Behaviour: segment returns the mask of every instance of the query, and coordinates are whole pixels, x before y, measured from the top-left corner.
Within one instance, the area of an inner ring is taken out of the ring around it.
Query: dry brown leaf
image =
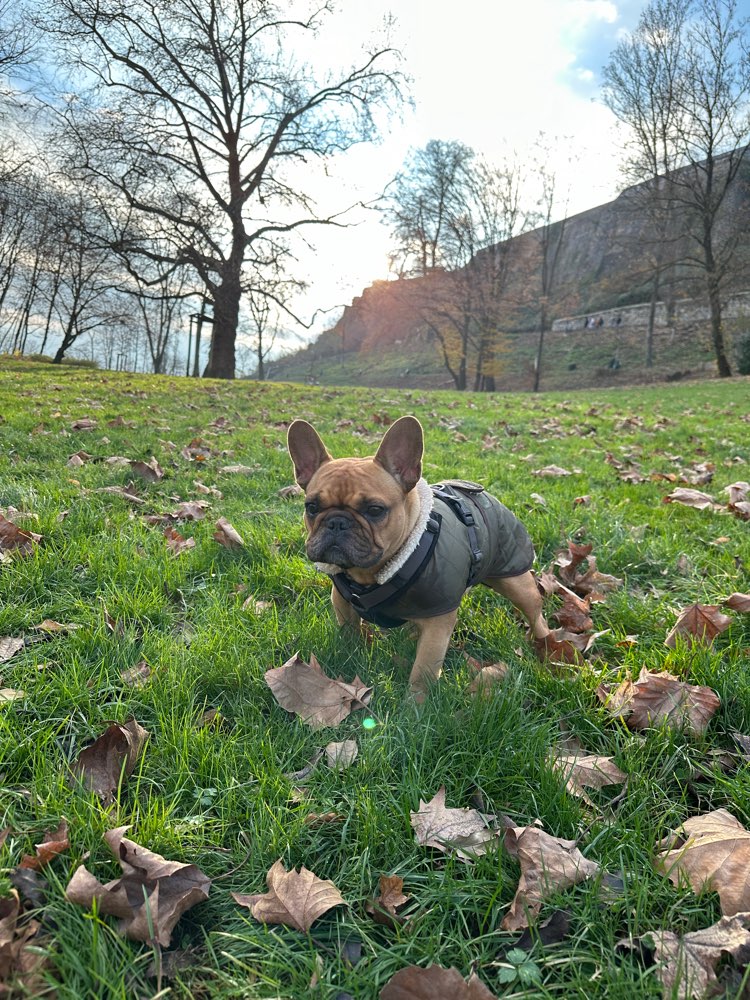
[[[164,477],[164,473],[155,457],[153,455],[148,463],[138,460],[130,460],[129,465],[133,474],[137,476],[146,482],[151,483],[157,482]]]
[[[379,996],[380,1000],[496,1000],[496,997],[474,973],[468,981],[464,980],[459,971],[452,967],[447,969],[437,965],[432,965],[425,968],[410,966],[398,971],[381,990]]]
[[[148,732],[138,724],[136,720],[132,718],[123,724],[111,723],[103,734],[82,751],[72,768],[74,775],[81,779],[88,789],[96,793],[108,804],[112,801],[121,779],[130,775],[134,769],[138,758],[149,736]]]
[[[170,943],[172,930],[183,913],[208,897],[211,880],[194,865],[170,861],[124,837],[127,825],[104,833],[104,839],[119,862],[123,872],[120,878],[103,885],[82,865],[74,872],[65,894],[69,901],[89,909],[96,899],[98,913],[120,917],[119,929],[128,939],[147,942],[157,942],[166,949]]]
[[[717,605],[711,605],[693,604],[683,609],[677,621],[665,640],[665,645],[671,648],[675,648],[678,636],[688,640],[712,643],[714,638],[726,630],[732,622],[732,618],[722,613]]]
[[[22,699],[26,696],[24,691],[7,688],[0,688],[0,705]]]
[[[183,501],[178,503],[175,509],[166,516],[174,521],[198,521],[205,518],[207,509],[209,505],[206,501]]]
[[[104,493],[119,496],[131,503],[138,505],[144,505],[146,501],[134,493],[131,486],[126,487],[118,486],[108,486],[106,487],[98,488],[93,492]]]
[[[240,464],[235,464],[220,468],[218,472],[222,473],[233,474],[250,475],[254,474],[258,471],[258,467],[251,467]]]
[[[668,672],[652,673],[643,667],[636,681],[624,680],[613,692],[606,683],[599,686],[596,693],[613,717],[623,717],[628,727],[634,730],[644,729],[664,722],[677,727],[684,726],[697,734],[702,734],[721,703],[718,695],[709,687],[687,684]]]
[[[553,564],[558,567],[560,577],[567,586],[578,595],[582,597],[590,595],[590,602],[600,601],[604,599],[603,595],[622,586],[623,581],[615,576],[598,571],[596,557],[591,554],[593,546],[589,544],[583,545],[568,541],[568,552],[559,552]],[[584,561],[588,561],[588,567],[585,574],[578,569]]]
[[[746,594],[735,592],[722,602],[727,607],[731,610],[742,613],[750,613],[750,594]]]
[[[34,630],[55,633],[64,632],[66,633],[74,631],[80,628],[80,625],[71,623],[65,624],[49,619],[46,619],[37,625],[33,626]]]
[[[35,845],[36,851],[35,856],[26,855],[22,858],[19,867],[39,871],[58,855],[69,849],[68,826],[66,821],[63,817],[56,831],[46,831],[43,842]]]
[[[403,879],[398,876],[391,876],[381,875],[379,879],[379,893],[374,899],[367,902],[365,908],[367,913],[371,915],[376,922],[392,928],[398,923],[402,923],[404,918],[399,916],[398,911],[411,897],[403,892]]]
[[[495,818],[470,808],[449,808],[445,806],[446,788],[442,786],[431,801],[425,802],[420,799],[419,811],[410,813],[412,827],[415,832],[416,843],[422,846],[431,847],[446,853],[455,852],[457,856],[465,860],[472,860],[497,846],[498,831],[488,827],[488,821]]]
[[[524,827],[513,827],[505,830],[505,845],[510,854],[517,858],[521,868],[521,874],[518,887],[510,908],[501,925],[503,930],[516,930],[529,926],[529,919],[537,915],[546,896],[558,890],[566,888],[595,875],[600,868],[597,864],[585,858],[578,849],[575,841],[565,840],[551,836],[535,824]]]
[[[590,598],[582,599],[569,590],[563,589],[563,605],[555,611],[553,615],[563,629],[571,632],[580,633],[586,632],[593,628],[593,622],[590,615]]]
[[[333,882],[319,878],[303,866],[299,872],[295,869],[287,871],[279,859],[267,873],[268,892],[264,894],[246,894],[232,893],[233,898],[242,906],[248,907],[256,920],[268,924],[283,924],[306,933],[317,919],[333,907],[346,904]]]
[[[6,662],[24,648],[25,640],[20,637],[0,637],[0,663]]]
[[[304,491],[298,484],[294,483],[277,491],[277,496],[283,499],[288,499],[297,497],[303,495]]]
[[[244,546],[244,541],[234,527],[225,518],[221,517],[217,521],[215,526],[214,539],[226,548],[236,548]]]
[[[280,667],[267,670],[264,678],[279,705],[287,711],[299,715],[303,722],[316,729],[328,726],[336,726],[354,710],[364,708],[369,701],[372,689],[364,685],[357,675],[351,685],[340,678],[333,680],[324,674],[316,658],[312,656],[308,664],[296,654]]]
[[[347,740],[342,742],[331,742],[325,748],[326,761],[330,769],[343,770],[349,768],[358,755],[358,748],[356,740]]]
[[[574,753],[558,753],[552,761],[552,768],[566,779],[566,790],[571,794],[582,799],[589,805],[594,806],[584,789],[589,788],[599,789],[607,785],[622,783],[628,776],[614,764],[611,757],[590,754]]]
[[[691,817],[681,825],[686,838],[675,831],[668,839],[671,848],[662,852],[657,859],[657,867],[665,873],[676,886],[686,877],[695,893],[707,888],[718,893],[722,912],[726,917],[750,910],[750,832],[728,811],[720,809],[707,814]]]
[[[7,552],[14,552],[21,556],[27,556],[31,554],[43,536],[39,534],[21,529],[12,521],[0,513],[0,553]]]
[[[94,418],[83,417],[73,422],[70,426],[70,430],[89,430],[93,429],[97,426],[97,422]]]
[[[491,695],[493,687],[506,678],[509,668],[507,664],[503,662],[498,663],[482,666],[475,677],[467,688],[468,693],[476,695]]]
[[[344,822],[347,818],[344,814],[333,811],[323,813],[316,813],[312,812],[307,814],[304,818],[303,822],[305,826],[312,828],[317,828],[331,824]]]
[[[743,481],[730,484],[725,490],[729,495],[728,509],[734,515],[743,520],[750,520],[750,483]]]
[[[679,487],[663,498],[663,503],[675,503],[695,508],[700,510],[709,509],[718,510],[722,509],[720,504],[717,504],[712,496],[704,492],[695,489]]]
[[[141,688],[145,686],[152,674],[151,668],[144,658],[133,666],[120,672],[121,681],[127,686],[135,688]]]
[[[0,995],[44,997],[49,991],[41,977],[41,969],[47,959],[37,950],[39,945],[40,924],[33,920],[24,920],[20,927],[19,920],[23,913],[17,889],[13,888],[8,895],[0,899]],[[17,983],[21,988],[17,994],[14,988]]]
[[[566,477],[572,475],[569,470],[553,464],[554,465],[549,465],[537,470],[533,470],[532,474],[542,477]]]
[[[196,543],[194,538],[186,538],[180,534],[177,530],[171,527],[167,527],[164,532],[164,536],[166,540],[167,546],[174,555],[177,556],[195,547]]]
[[[94,456],[82,450],[72,455],[71,455],[66,464],[71,468],[79,468],[91,460]]]
[[[726,955],[734,956],[743,967],[750,956],[750,933],[747,928],[750,916],[747,912],[730,917],[723,917],[716,923],[707,928],[685,934],[681,937],[670,931],[653,931],[636,939],[654,950],[657,964],[656,974],[664,986],[664,1000],[691,1000],[695,998],[719,994],[720,988],[716,973],[717,964]],[[629,939],[618,943],[618,947],[633,948],[635,943]]]
[[[198,492],[204,495],[211,495],[220,500],[223,499],[223,493],[214,486],[208,486],[199,480],[194,480],[193,484]]]
[[[542,638],[535,637],[531,640],[538,659],[543,662],[548,661],[555,663],[566,663],[579,664],[583,662],[582,652],[587,648],[587,637],[564,629],[554,629]]]

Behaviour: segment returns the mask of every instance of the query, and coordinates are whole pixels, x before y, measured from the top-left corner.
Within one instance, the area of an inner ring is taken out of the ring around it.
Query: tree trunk
[[[723,332],[722,307],[719,291],[714,282],[710,280],[709,274],[709,281],[708,294],[710,311],[711,331],[712,341],[716,358],[719,376],[723,378],[732,376],[731,368],[727,358]]]
[[[538,392],[540,388],[542,363],[544,343],[547,323],[547,316],[546,309],[543,304],[540,315],[540,325],[539,336],[535,361],[533,392]]]
[[[654,275],[650,300],[646,344],[646,356],[645,363],[647,368],[653,367],[654,357],[654,334],[656,311],[660,287],[661,267],[657,265]]]
[[[226,379],[235,379],[235,345],[238,325],[241,290],[239,278],[230,277],[224,279],[214,293],[214,317],[212,335],[208,361],[203,373],[203,377]]]

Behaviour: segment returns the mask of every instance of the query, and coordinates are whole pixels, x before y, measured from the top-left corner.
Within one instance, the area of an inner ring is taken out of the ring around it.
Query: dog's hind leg
[[[508,600],[522,613],[529,625],[531,633],[534,638],[542,638],[551,632],[543,614],[542,599],[532,573],[529,571],[519,576],[488,578],[483,582]]]

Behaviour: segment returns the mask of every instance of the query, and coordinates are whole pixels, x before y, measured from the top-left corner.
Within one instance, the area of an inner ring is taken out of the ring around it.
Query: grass
[[[35,514],[25,525],[45,536],[35,555],[0,568],[0,636],[34,635],[33,626],[48,617],[81,628],[34,644],[0,667],[0,686],[23,690],[27,697],[0,707],[0,827],[12,830],[0,854],[0,892],[10,869],[65,815],[70,825],[71,849],[46,868],[49,976],[61,999],[154,997],[153,951],[119,937],[114,921],[65,902],[64,887],[81,860],[104,883],[120,874],[101,836],[110,827],[129,824],[132,839],[167,858],[196,864],[217,880],[208,899],[178,922],[172,945],[189,951],[189,965],[161,985],[175,998],[353,998],[372,1000],[398,968],[435,962],[478,974],[497,996],[640,999],[662,995],[652,968],[614,947],[621,938],[664,927],[680,932],[705,927],[719,917],[718,897],[675,887],[652,867],[655,846],[668,830],[692,814],[723,806],[750,825],[750,767],[724,774],[708,753],[732,747],[731,731],[750,732],[750,616],[738,615],[712,648],[667,650],[662,643],[681,606],[748,590],[750,531],[739,520],[661,502],[671,487],[664,482],[622,483],[604,456],[634,456],[648,473],[709,461],[717,465],[711,493],[749,474],[748,380],[533,397],[197,382],[4,362],[0,383],[0,504]],[[576,674],[553,675],[537,663],[507,605],[480,588],[465,601],[443,679],[420,712],[405,697],[411,641],[397,629],[368,647],[341,640],[333,624],[326,581],[304,559],[301,502],[276,496],[292,480],[283,425],[298,415],[314,421],[335,454],[371,454],[382,429],[380,415],[418,414],[426,430],[428,480],[451,476],[480,480],[523,517],[544,567],[569,538],[593,542],[600,569],[624,578],[625,586],[593,610],[600,657]],[[540,920],[562,905],[571,912],[571,934],[559,944],[529,952],[542,974],[538,985],[500,984],[497,964],[518,938],[499,929],[518,882],[518,865],[502,850],[467,864],[415,845],[408,814],[444,784],[449,806],[465,806],[478,788],[489,808],[524,824],[539,818],[552,835],[579,840],[581,851],[624,884],[611,898],[592,880],[549,899]],[[644,664],[714,687],[723,701],[704,738],[660,728],[638,735],[607,719],[594,694],[598,682],[636,674]],[[276,706],[262,675],[297,651],[316,654],[330,675],[361,676],[372,688],[377,727],[366,731],[357,712],[334,730],[314,732]],[[230,892],[264,892],[266,872],[278,858],[335,882],[348,904],[319,919],[310,935],[257,923],[233,902]],[[134,716],[152,734],[142,757],[111,808],[67,781],[69,765],[108,722]],[[599,792],[600,819],[571,797],[546,762],[562,723],[591,751],[608,754],[630,775],[627,793],[612,811],[605,805],[620,789]],[[219,486],[206,521],[178,526],[197,546],[175,559],[141,514],[171,510],[176,498],[197,498],[194,479]],[[157,458],[167,474],[160,483],[142,487],[143,509],[98,488],[127,483],[130,471],[95,461],[69,469],[67,458],[82,448],[96,457]],[[374,924],[363,910],[381,874],[400,874],[413,900],[413,919],[396,931]],[[298,770],[328,741],[356,738],[361,756],[342,774],[319,767],[306,783],[308,798],[297,802],[288,772]],[[513,675],[487,700],[468,698],[465,654],[508,661]],[[246,540],[241,550],[225,550],[212,539],[216,517],[225,516]],[[119,674],[145,657],[154,672],[144,689],[126,687]],[[179,450],[199,435],[218,453],[203,463],[186,461]],[[560,480],[535,477],[532,471],[551,463],[581,471]],[[344,821],[315,829],[304,824],[309,811],[343,814]],[[241,606],[252,595],[273,605],[258,614]],[[232,462],[255,468],[248,476],[218,472]],[[84,415],[99,421],[94,431],[69,430]],[[220,724],[199,725],[208,708],[220,709]],[[104,624],[103,606],[119,625],[114,635]],[[341,954],[343,946],[362,952],[354,965]],[[635,647],[616,644],[630,633],[639,636]],[[134,427],[107,427],[119,414]],[[693,568],[687,575],[677,567],[683,553]],[[495,448],[482,447],[487,432],[498,438]],[[225,416],[228,430],[210,426]]]

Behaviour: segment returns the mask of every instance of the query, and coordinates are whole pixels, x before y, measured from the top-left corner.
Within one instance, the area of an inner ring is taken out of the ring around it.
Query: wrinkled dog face
[[[312,477],[306,493],[305,522],[308,533],[306,551],[310,560],[338,565],[344,568],[370,568],[387,558],[400,538],[404,523],[404,494],[393,478],[371,460],[344,459],[327,463]]]
[[[421,475],[422,431],[418,422],[410,416],[395,422],[385,436],[374,458],[356,458],[332,459],[315,430],[306,421],[296,420],[289,428],[289,450],[294,463],[297,482],[306,490],[305,523],[308,534],[306,552],[311,561],[349,568],[368,569],[384,562],[399,548],[412,526],[411,511],[415,502],[411,491]]]

